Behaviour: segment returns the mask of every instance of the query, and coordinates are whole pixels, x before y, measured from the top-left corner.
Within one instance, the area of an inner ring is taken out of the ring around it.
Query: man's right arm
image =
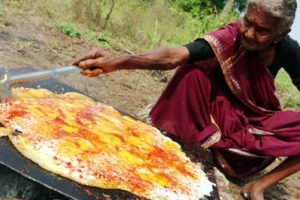
[[[102,73],[106,73],[111,72],[116,70],[127,69],[140,69],[163,70],[167,70],[172,69],[178,66],[186,63],[190,63],[196,61],[206,59],[214,56],[213,52],[208,43],[201,39],[194,42],[184,46],[175,47],[171,48],[161,48],[148,52],[141,54],[132,55],[126,54],[110,56],[112,55],[106,55],[98,49],[93,49],[89,52],[78,58],[72,63],[77,65],[83,69],[82,74],[89,76],[97,76]]]
[[[77,65],[83,69],[82,75],[93,76],[97,76],[102,73],[106,73],[111,72],[116,70],[127,69],[142,69],[163,70],[167,70],[172,69],[178,66],[187,62],[189,58],[189,52],[187,48],[183,46],[178,47],[170,48],[161,48],[148,52],[141,54],[136,54],[132,55],[128,54],[114,55],[107,55],[99,50],[95,48],[79,57],[74,60],[73,65]]]
[[[123,55],[114,57],[115,61],[115,62],[120,64],[118,68],[119,69],[140,69],[163,70],[167,70],[172,69],[180,65],[187,63],[190,57],[189,52],[187,48],[183,46],[178,46],[180,47],[166,48],[160,48],[153,51],[147,52],[142,54],[132,55]]]

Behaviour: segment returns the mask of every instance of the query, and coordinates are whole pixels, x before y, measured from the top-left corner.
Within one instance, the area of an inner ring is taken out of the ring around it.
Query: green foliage
[[[235,8],[237,8],[240,12],[244,11],[247,5],[247,2],[249,1],[245,0],[235,0]]]
[[[225,4],[228,1],[220,0],[170,0],[175,6],[185,12],[190,14],[195,18],[201,19],[204,17],[211,15],[215,15],[221,12],[225,5]],[[247,0],[235,0],[233,9],[236,11],[240,12],[244,10],[247,4]]]
[[[5,15],[5,5],[7,4],[7,0],[0,0],[0,17],[6,16]]]
[[[147,33],[148,39],[150,46],[150,48],[153,48],[158,46],[162,38],[162,35],[161,37],[158,31],[158,20],[156,19],[155,23],[154,30]]]
[[[187,13],[190,13],[193,17],[201,19],[203,17],[208,15],[215,14],[216,12],[215,8],[216,8],[213,2],[214,1],[204,0],[173,0],[174,4],[180,9]]]
[[[165,2],[156,0],[149,0],[145,1],[131,0],[133,1],[124,2],[118,1],[111,17],[110,22],[105,30],[110,32],[113,34],[112,38],[117,38],[120,43],[126,43],[127,48],[130,48],[134,51],[143,51],[146,49],[151,49],[159,46],[170,45],[178,45],[190,42],[207,32],[215,29],[229,22],[227,21],[236,19],[236,15],[232,14],[222,18],[217,15],[209,15],[205,16],[200,20],[194,17],[189,13],[179,10],[170,4],[166,4]],[[97,26],[95,23],[93,26]]]
[[[75,37],[79,38],[81,37],[81,33],[76,29],[74,24],[64,23],[65,22],[60,22],[56,24],[55,23],[55,27],[60,30],[65,34],[71,37]]]
[[[101,21],[101,13],[102,5],[100,0],[88,0],[84,1],[78,0],[73,0],[73,2],[71,4],[71,8],[73,11],[73,15],[76,20],[87,23],[87,25],[94,23],[95,25],[100,23]]]
[[[72,0],[74,1],[68,0],[71,1],[71,8],[73,12],[73,15],[74,19],[78,21],[86,24],[91,29],[96,30],[100,30],[106,28],[106,26],[110,18],[110,15],[115,5],[116,0],[84,0],[86,1],[78,0]]]
[[[55,9],[51,8],[52,7],[38,6],[36,10],[37,10],[37,13],[48,16],[50,18],[54,18],[56,17],[56,13]]]
[[[19,0],[26,9],[26,12],[34,12],[40,15],[46,15],[52,19],[58,18],[66,23],[58,23],[55,26],[66,34],[75,37],[86,36],[89,38],[97,37],[94,35],[101,35],[100,43],[107,46],[109,44],[103,41],[105,40],[119,44],[125,48],[137,52],[160,46],[171,45],[180,45],[190,42],[208,32],[236,19],[236,15],[232,13],[225,17],[219,17],[211,1],[206,0],[182,1],[184,0],[132,0],[128,1],[112,0],[88,0],[84,1],[78,0]],[[200,14],[196,17],[199,6],[197,6],[200,1],[202,8]],[[78,31],[74,24],[84,30],[85,31]],[[178,8],[179,5],[186,7],[184,10]],[[94,32],[97,34],[86,34],[84,32]],[[94,41],[99,43],[98,39],[91,39]],[[103,32],[110,33],[108,37]],[[191,2],[194,4],[186,4]],[[201,14],[201,19],[198,18]],[[193,12],[186,12],[191,10]]]
[[[109,39],[111,39],[110,33],[108,32],[99,33],[92,31],[87,31],[82,34],[84,38],[90,41],[97,43],[102,46],[109,48],[113,47],[112,46],[109,41]]]
[[[300,111],[300,93],[294,85],[293,85],[291,80],[288,75],[284,70],[280,70],[276,78],[276,85],[277,93],[281,101],[281,106],[282,104],[283,109],[296,110]]]
[[[7,3],[8,3],[8,0],[0,0],[0,5],[3,6]]]
[[[248,1],[246,0],[234,0],[234,9],[238,10],[239,12],[243,11],[246,7]],[[225,5],[226,1],[222,0],[214,0],[212,1],[218,11],[221,11]]]

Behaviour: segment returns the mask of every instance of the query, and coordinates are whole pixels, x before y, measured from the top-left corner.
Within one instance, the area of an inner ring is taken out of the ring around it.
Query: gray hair
[[[249,0],[248,5],[249,6],[250,4],[254,4],[259,6],[267,12],[268,12],[273,16],[279,18],[280,21],[279,21],[277,29],[279,34],[289,30],[291,27],[294,21],[296,13],[297,5],[297,4],[296,0]]]

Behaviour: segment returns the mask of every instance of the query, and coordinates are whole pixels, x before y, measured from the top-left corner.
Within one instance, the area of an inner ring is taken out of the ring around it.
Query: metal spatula
[[[79,68],[75,66],[63,66],[65,67],[60,67],[47,70],[37,71],[11,75],[9,74],[7,69],[3,68],[0,68],[0,98],[9,97],[11,96],[11,88],[12,86],[17,84],[30,82],[40,80],[58,77],[58,76],[76,73],[80,73],[82,69]]]

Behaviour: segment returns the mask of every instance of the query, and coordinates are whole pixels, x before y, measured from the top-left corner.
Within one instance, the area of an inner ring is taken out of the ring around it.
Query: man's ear
[[[274,42],[274,43],[278,43],[279,42],[288,35],[288,33],[292,30],[290,29],[289,29],[284,32],[278,35]]]

